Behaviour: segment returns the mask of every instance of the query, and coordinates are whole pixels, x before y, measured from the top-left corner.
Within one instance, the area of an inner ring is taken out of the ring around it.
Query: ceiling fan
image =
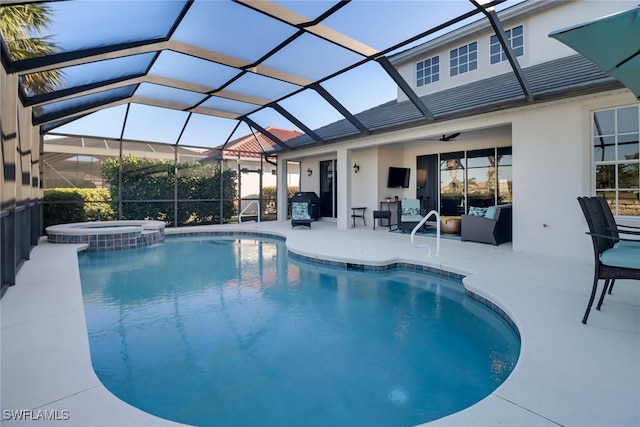
[[[449,135],[442,135],[442,137],[440,138],[427,138],[427,140],[436,140],[446,142],[454,140],[461,134],[461,132],[457,132]]]

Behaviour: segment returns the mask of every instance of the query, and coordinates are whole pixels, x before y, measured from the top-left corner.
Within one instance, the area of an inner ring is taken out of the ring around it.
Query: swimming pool
[[[443,277],[399,269],[381,272],[355,271],[316,265],[288,258],[283,242],[260,239],[235,239],[228,236],[223,239],[206,237],[171,239],[159,246],[104,253],[84,253],[79,256],[86,317],[94,369],[105,386],[119,398],[152,414],[188,424],[205,426],[254,425],[412,425],[433,420],[468,407],[490,394],[507,378],[517,361],[520,343],[516,333],[501,317],[483,305],[465,296],[461,283]]]

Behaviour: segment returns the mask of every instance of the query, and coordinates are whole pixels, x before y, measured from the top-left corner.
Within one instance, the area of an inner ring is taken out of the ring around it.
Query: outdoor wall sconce
[[[310,177],[312,175],[313,171],[309,168],[307,170],[307,175]]]
[[[354,173],[358,173],[360,169],[360,166],[355,163],[354,164],[353,168],[354,172]]]

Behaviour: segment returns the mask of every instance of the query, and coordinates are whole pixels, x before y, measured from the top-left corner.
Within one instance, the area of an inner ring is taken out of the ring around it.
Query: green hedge
[[[174,167],[173,162],[141,159],[130,156],[123,158],[122,190],[123,202],[123,219],[154,219],[161,220],[172,226],[174,222],[174,185],[177,175],[178,183],[178,199],[185,200],[178,203],[178,225],[194,225],[218,223],[220,216],[219,188],[220,170],[219,165],[209,164],[185,164]],[[117,220],[119,199],[110,196],[119,192],[119,163],[117,159],[109,159],[103,164],[102,172],[109,189],[83,189],[65,188],[47,189],[44,193],[44,225],[100,220]],[[237,207],[234,203],[237,192],[235,171],[227,170],[222,173],[224,183],[223,222],[237,217]],[[275,186],[263,187],[263,215],[275,215],[277,204],[277,192]],[[288,191],[288,200],[299,190],[297,186],[289,186]]]
[[[177,179],[178,198],[187,202],[178,202],[178,225],[189,225],[214,224],[220,222],[220,178],[223,178],[223,193],[222,197],[223,223],[238,213],[234,203],[237,193],[237,173],[233,170],[225,170],[221,173],[219,164],[192,164],[186,163],[176,165],[172,162],[144,159],[128,156],[122,158],[122,219],[148,219],[165,221],[169,226],[174,224],[175,209],[173,201],[175,196],[175,184]],[[120,174],[120,160],[111,158],[105,161],[102,168],[102,174],[113,196],[113,210],[117,211],[119,202],[118,198]]]
[[[263,214],[268,215],[277,213],[277,186],[265,186],[262,191],[263,201]],[[299,191],[299,186],[289,186],[287,189],[287,200],[289,200],[293,195]]]
[[[116,215],[112,208],[110,191],[106,189],[85,189],[63,188],[57,188],[44,190],[43,222],[45,227],[52,225],[75,222],[93,221],[99,218],[103,220],[112,220],[116,219]]]

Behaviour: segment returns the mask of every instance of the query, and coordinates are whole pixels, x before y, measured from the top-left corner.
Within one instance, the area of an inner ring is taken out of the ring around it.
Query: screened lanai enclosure
[[[222,223],[236,218],[242,206],[242,180],[256,182],[249,198],[263,204],[276,193],[263,194],[266,187],[277,188],[277,198],[286,198],[291,188],[298,188],[296,163],[277,161],[279,153],[436,121],[438,117],[423,98],[417,96],[387,58],[483,18],[491,23],[527,99],[530,93],[496,12],[519,1],[247,1],[170,0],[154,1],[46,1],[3,0],[0,9],[1,59],[2,192],[1,196],[2,286],[14,284],[16,272],[44,231],[45,209],[73,210],[80,203],[98,203],[102,208],[84,209],[85,219],[163,219],[170,226]],[[406,98],[394,114],[359,114],[376,106],[396,105],[399,92]],[[79,189],[103,190],[100,196],[77,196]],[[237,149],[232,143],[249,138],[256,142]],[[46,201],[45,191],[54,188],[60,191]]]

